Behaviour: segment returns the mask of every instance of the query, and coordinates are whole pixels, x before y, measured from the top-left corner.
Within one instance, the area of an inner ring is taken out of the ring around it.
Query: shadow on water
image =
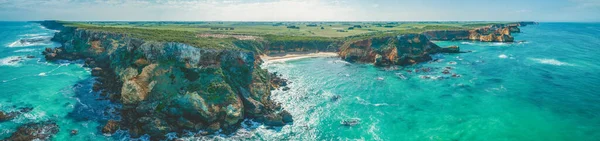
[[[120,105],[114,103],[104,96],[100,96],[100,92],[95,92],[92,90],[93,84],[97,81],[92,77],[77,82],[72,88],[74,94],[73,98],[77,101],[74,105],[74,108],[72,112],[68,113],[67,117],[72,119],[76,121],[86,121],[90,120],[94,121],[101,122],[105,121],[109,119],[119,119],[119,111]]]

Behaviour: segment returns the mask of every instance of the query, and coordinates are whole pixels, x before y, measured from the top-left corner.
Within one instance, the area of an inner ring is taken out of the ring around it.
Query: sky
[[[0,0],[0,21],[60,20],[79,21],[521,21],[592,22],[600,22],[600,0],[194,0],[155,0],[151,1],[133,0],[122,1],[118,0]]]

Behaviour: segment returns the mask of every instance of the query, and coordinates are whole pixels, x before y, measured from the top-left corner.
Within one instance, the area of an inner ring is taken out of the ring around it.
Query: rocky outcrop
[[[467,40],[487,42],[513,42],[514,40],[510,33],[520,32],[520,30],[517,26],[513,25],[494,25],[485,27],[469,30],[450,30],[428,31],[422,33],[428,37],[432,40],[447,40],[451,41],[460,40]]]
[[[539,24],[539,23],[531,21],[520,21],[522,22],[517,22],[516,25],[519,26],[535,25]]]
[[[271,73],[270,74],[272,89],[277,89],[281,87],[284,87],[284,89],[290,89],[286,87],[288,83],[288,80],[284,78],[282,78],[282,75],[275,72]]]
[[[370,38],[361,40],[357,40],[352,42],[348,42],[341,47],[339,55],[347,61],[354,62],[362,62],[373,63],[378,66],[401,65],[410,65],[431,60],[430,54],[441,53],[460,53],[458,46],[455,46],[447,48],[442,48],[431,42],[425,35],[419,34],[402,34],[402,35],[379,37]]]
[[[427,31],[423,33],[432,40],[452,41],[459,40],[466,40],[488,42],[514,42],[514,37],[510,34],[515,33],[520,33],[521,31],[519,27],[523,26],[539,24],[535,22],[515,22],[517,23],[501,24],[497,24],[479,28],[468,30],[445,30]]]
[[[2,111],[0,111],[0,122],[7,121],[11,120],[16,117],[18,113],[14,112],[7,112],[9,113]]]
[[[123,104],[121,121],[109,122],[109,127],[119,127],[127,130],[135,137],[145,134],[149,134],[153,140],[163,138],[165,134],[171,132],[196,131],[201,130],[213,132],[220,130],[227,132],[235,130],[243,119],[248,118],[263,122],[268,125],[281,126],[292,122],[291,115],[270,99],[271,86],[269,73],[260,67],[260,61],[255,52],[236,50],[222,50],[191,46],[180,43],[147,41],[129,37],[125,35],[66,27],[54,36],[53,40],[61,43],[62,47],[43,51],[47,60],[64,59],[85,59],[85,66],[92,68],[92,75],[97,76],[99,81],[94,86],[94,90],[98,90],[115,101]],[[108,128],[107,133],[115,132],[113,128]]]
[[[34,123],[29,123],[21,126],[8,138],[3,140],[10,141],[22,141],[43,140],[50,140],[52,136],[59,132],[59,128],[57,124],[53,121],[44,121],[46,122]]]
[[[119,123],[117,121],[113,120],[108,120],[106,124],[102,127],[102,133],[111,134],[115,133],[119,128]]]
[[[19,110],[15,111],[5,112],[7,111],[0,111],[0,122],[8,121],[13,119],[18,116],[24,113],[26,113],[30,112],[33,108],[29,107],[22,107],[24,108],[19,108]]]

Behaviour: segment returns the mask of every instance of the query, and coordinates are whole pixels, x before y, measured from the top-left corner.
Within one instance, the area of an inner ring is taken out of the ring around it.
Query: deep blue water
[[[522,28],[522,33],[515,34],[515,40],[527,40],[522,43],[442,42],[436,42],[441,46],[459,45],[462,50],[470,50],[474,52],[459,54],[440,54],[433,56],[438,60],[409,67],[381,68],[366,64],[351,64],[336,58],[311,58],[263,65],[271,71],[277,71],[292,82],[289,91],[275,90],[273,97],[292,113],[295,123],[275,130],[249,122],[232,137],[216,137],[216,139],[287,140],[470,140],[600,140],[600,60],[600,23],[543,23]],[[126,135],[120,134],[109,136],[100,134],[99,127],[109,117],[114,105],[105,100],[97,100],[98,94],[91,91],[92,78],[89,71],[77,62],[47,63],[39,53],[46,47],[58,46],[48,40],[30,44],[17,42],[19,39],[38,38],[49,39],[55,31],[44,29],[36,23],[14,22],[0,22],[0,109],[4,111],[16,110],[20,107],[33,107],[33,111],[19,116],[13,120],[0,123],[0,139],[9,136],[18,126],[26,123],[47,120],[57,120],[61,130],[54,140],[111,140],[126,139]],[[342,126],[340,122],[348,119],[360,119],[360,124],[352,127]],[[79,130],[79,134],[74,136],[68,134],[73,129]],[[336,102],[331,99],[336,95],[340,97]],[[36,58],[26,58],[31,54]]]

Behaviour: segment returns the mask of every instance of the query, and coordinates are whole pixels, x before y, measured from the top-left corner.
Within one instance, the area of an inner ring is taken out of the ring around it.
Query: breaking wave
[[[34,49],[20,49],[18,50],[13,51],[15,52],[32,52],[36,50]]]
[[[555,59],[539,58],[529,58],[532,60],[542,64],[546,64],[558,66],[573,66],[573,64],[571,64],[564,62],[559,61]]]

